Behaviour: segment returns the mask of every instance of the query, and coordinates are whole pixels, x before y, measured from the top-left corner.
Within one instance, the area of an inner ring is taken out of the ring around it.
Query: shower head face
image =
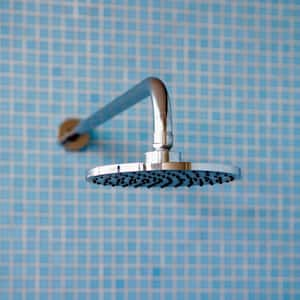
[[[239,168],[233,166],[205,163],[193,164],[189,162],[169,162],[165,163],[151,164],[136,163],[109,165],[97,167],[88,171],[86,178],[88,182],[104,186],[135,187],[133,188],[144,187],[148,188],[185,187],[221,184],[230,182],[241,177],[240,170]]]

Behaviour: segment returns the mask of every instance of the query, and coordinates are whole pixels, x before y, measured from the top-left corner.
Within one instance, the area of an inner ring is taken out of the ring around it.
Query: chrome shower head
[[[86,178],[88,182],[100,185],[108,186],[133,187],[148,187],[146,188],[158,187],[162,188],[169,187],[174,187],[187,186],[185,187],[220,184],[233,181],[234,180],[240,178],[240,169],[236,167],[217,164],[203,163],[193,164],[189,162],[168,162],[164,163],[149,164],[145,163],[135,163],[108,165],[96,167],[88,171]]]
[[[153,147],[154,151],[147,152],[145,163],[137,163],[119,164],[96,167],[88,171],[86,178],[88,182],[101,185],[129,187],[129,186],[138,187],[174,187],[185,186],[190,187],[194,185],[202,186],[206,184],[214,185],[232,181],[241,177],[241,173],[238,167],[216,164],[205,163],[193,164],[189,162],[182,162],[180,153],[175,153],[170,151],[173,145],[171,106],[167,89],[163,82],[158,78],[150,77],[142,81],[86,119],[82,120],[71,119],[67,120],[60,126],[59,133],[59,141],[66,149],[71,151],[78,150],[87,145],[89,138],[88,131],[97,126],[103,123],[147,97],[150,97],[152,101],[154,121]]]

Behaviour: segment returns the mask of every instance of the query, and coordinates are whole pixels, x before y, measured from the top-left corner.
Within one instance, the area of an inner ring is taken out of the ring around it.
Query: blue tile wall
[[[300,93],[300,4],[299,0],[239,1],[180,1],[135,0],[121,1],[76,0],[32,1],[2,0],[0,4],[0,299],[125,299],[300,299]],[[76,153],[65,152],[57,143],[57,128],[65,118],[73,116],[85,117],[150,74],[165,81],[172,98],[176,150],[183,152],[185,160],[197,162],[221,162],[239,165],[243,171],[243,180],[231,184],[201,188],[158,190],[100,188],[88,185],[84,179],[86,170],[97,165],[124,162],[142,161],[144,152],[151,150],[152,128],[151,103],[146,100],[94,131],[91,143],[87,150]]]

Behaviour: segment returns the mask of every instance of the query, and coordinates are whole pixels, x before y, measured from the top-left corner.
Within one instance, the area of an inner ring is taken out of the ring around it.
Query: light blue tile
[[[5,200],[0,205],[0,222],[5,228],[1,230],[0,247],[8,258],[10,278],[3,286],[5,299],[50,297],[49,290],[54,298],[129,299],[174,299],[219,299],[222,287],[241,290],[233,297],[243,297],[247,289],[259,286],[266,292],[248,294],[249,299],[280,298],[272,289],[282,285],[282,297],[291,298],[290,289],[299,289],[294,283],[298,274],[291,269],[297,262],[288,256],[298,252],[296,234],[278,234],[282,228],[299,228],[298,223],[291,220],[299,214],[295,199],[299,193],[297,167],[298,106],[294,100],[299,98],[297,77],[298,45],[297,21],[292,22],[298,11],[296,3],[283,3],[279,10],[278,2],[241,5],[218,3],[131,1],[124,7],[120,1],[99,6],[99,1],[81,1],[76,7],[69,0],[51,4],[32,2],[1,3],[2,14],[0,65],[1,80],[0,95],[5,101],[0,102],[0,136],[0,168],[9,175],[1,180],[0,197]],[[88,166],[140,158],[151,140],[149,122],[137,121],[138,107],[97,129],[91,147],[80,153],[65,153],[56,143],[57,125],[66,117],[87,115],[142,78],[154,74],[166,80],[173,102],[173,107],[176,149],[182,149],[185,157],[201,162],[215,158],[248,166],[242,180],[236,184],[203,189],[156,191],[100,189],[87,186],[82,178]],[[233,276],[233,262],[242,267],[235,275],[242,277],[246,274],[242,266],[256,263],[260,271],[248,270],[247,280],[232,282],[219,280],[219,275]],[[34,290],[35,284],[30,276],[26,281],[20,278],[23,271],[32,276],[41,275],[39,293]],[[262,246],[268,238],[275,243],[285,242],[286,247],[257,247],[253,241],[260,241]],[[154,277],[150,280],[136,280],[137,275]],[[224,299],[232,299],[233,292],[222,293]],[[224,262],[217,254],[222,248],[225,254]],[[208,290],[199,295],[195,290],[200,287]],[[80,291],[70,292],[64,289],[78,287]],[[102,287],[106,290],[100,295],[94,290]],[[20,250],[38,254],[22,255]],[[140,288],[148,289],[143,292],[129,291]],[[214,281],[207,281],[209,274],[214,275]],[[273,281],[265,280],[269,271]],[[168,292],[176,286],[178,293]],[[271,265],[266,255],[272,255]],[[258,258],[251,255],[259,250]],[[103,275],[101,282],[94,278]],[[199,282],[194,281],[196,274],[200,278]],[[282,168],[291,170],[283,174]],[[264,30],[257,31],[257,24]],[[144,264],[141,273],[138,266]],[[51,280],[53,275],[60,280]],[[288,268],[281,268],[283,262]]]

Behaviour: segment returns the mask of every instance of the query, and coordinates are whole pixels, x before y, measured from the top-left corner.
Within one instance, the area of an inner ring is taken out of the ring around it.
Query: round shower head
[[[146,188],[158,187],[162,188],[169,187],[178,187],[183,186],[190,187],[195,185],[198,186],[202,186],[206,184],[214,185],[230,182],[241,177],[240,169],[237,167],[219,164],[180,162],[166,162],[164,163],[151,164],[143,163],[133,163],[108,165],[96,167],[88,171],[86,178],[88,182],[100,185],[108,186],[133,187],[148,187]]]

